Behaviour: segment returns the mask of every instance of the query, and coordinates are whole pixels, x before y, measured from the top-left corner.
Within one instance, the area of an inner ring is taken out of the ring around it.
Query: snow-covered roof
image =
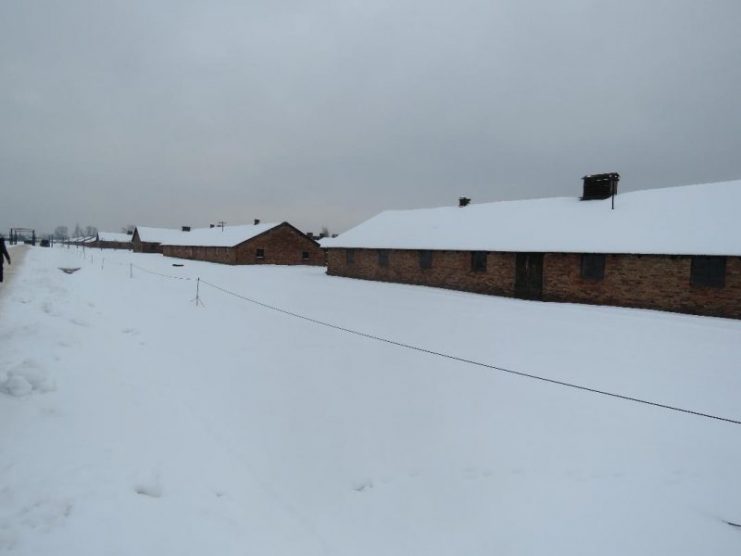
[[[108,242],[120,242],[124,243],[131,242],[131,235],[125,233],[105,232],[98,232],[98,240]]]
[[[180,234],[191,233],[189,232],[184,232],[179,229],[161,228],[153,227],[137,226],[136,231],[138,232],[139,238],[142,242],[149,243],[159,243],[163,244],[175,240]]]
[[[611,200],[580,201],[577,197],[511,201],[426,209],[386,211],[335,238],[323,239],[322,248],[361,248],[543,252],[741,255],[741,180],[735,181],[630,192],[616,195],[615,210],[611,210]]]
[[[182,246],[232,247],[240,244],[254,237],[270,230],[282,224],[280,223],[262,223],[254,225],[242,225],[208,228],[201,228],[179,233],[168,240],[162,242],[163,245]]]

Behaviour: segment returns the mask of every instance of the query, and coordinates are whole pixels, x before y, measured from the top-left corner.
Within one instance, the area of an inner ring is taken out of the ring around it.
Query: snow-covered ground
[[[206,280],[247,296],[325,321],[453,355],[737,419],[741,418],[741,322],[646,311],[520,301],[437,289],[327,277],[320,267],[231,267],[187,261],[179,268],[161,256],[108,251],[30,248],[12,281],[0,289],[0,553],[36,555],[329,555],[741,554],[741,518],[741,426],[645,406],[505,374],[355,336],[275,312],[201,285],[202,307],[193,303],[197,282],[146,273],[128,264],[162,273]],[[65,275],[57,267],[79,267],[77,274]]]

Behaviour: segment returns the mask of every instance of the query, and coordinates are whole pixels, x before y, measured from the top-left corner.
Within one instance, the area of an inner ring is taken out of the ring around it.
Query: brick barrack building
[[[471,204],[464,197],[457,207],[386,211],[338,237],[321,242],[328,251],[328,271],[329,275],[432,286],[489,294],[539,300],[636,307],[741,319],[741,181],[638,191],[614,196],[617,191],[617,173],[586,177],[582,197]]]
[[[133,251],[140,253],[162,253],[162,244],[177,239],[177,236],[184,232],[180,230],[164,228],[137,226],[134,231],[131,241]]]
[[[124,233],[99,232],[93,245],[95,247],[103,249],[122,249],[127,250],[132,248],[132,235]]]
[[[160,252],[166,256],[178,258],[239,265],[252,264],[301,265],[324,265],[324,254],[318,243],[287,222],[277,223],[262,223],[256,221],[251,225],[228,226],[193,229],[184,226],[180,231],[149,228],[139,229],[134,233],[136,250],[136,237],[141,238],[141,251]]]

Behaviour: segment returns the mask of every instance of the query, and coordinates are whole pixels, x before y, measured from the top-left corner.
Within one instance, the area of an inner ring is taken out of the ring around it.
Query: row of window
[[[487,270],[487,252],[472,252],[471,257],[471,267],[472,271],[483,272]],[[422,269],[428,269],[432,268],[433,251],[429,250],[418,250],[419,266]],[[379,266],[384,268],[389,266],[389,251],[381,249],[377,251],[377,261]],[[351,266],[355,261],[355,249],[346,249],[346,263]]]
[[[725,287],[726,258],[722,256],[693,256],[691,262],[691,284],[695,286],[716,287]],[[586,280],[595,281],[602,281],[605,276],[606,254],[582,254],[581,259],[581,277]],[[488,251],[475,251],[470,253],[470,269],[474,272],[486,272]],[[418,250],[419,269],[432,269],[433,251],[427,250]],[[378,265],[385,268],[389,266],[389,251],[382,249],[377,251]],[[355,261],[355,249],[346,249],[346,263],[351,266]]]
[[[725,286],[726,262],[726,258],[722,256],[692,256],[691,261],[690,283],[694,286],[713,287],[720,288]],[[606,255],[602,254],[583,254],[581,257],[581,277],[586,280],[596,281],[600,281],[604,279],[605,273]]]
[[[256,251],[255,256],[257,260],[263,260],[265,257],[265,250],[262,248],[257,248]],[[307,251],[302,251],[302,260],[305,261],[309,260],[310,256],[309,252]]]

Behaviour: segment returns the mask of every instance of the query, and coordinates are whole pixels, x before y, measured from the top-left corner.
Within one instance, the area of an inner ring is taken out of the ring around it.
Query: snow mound
[[[27,359],[4,373],[0,375],[0,392],[15,397],[23,397],[31,394],[34,392],[44,393],[56,390],[56,386],[53,380],[49,377],[47,372],[43,369],[33,360]]]

